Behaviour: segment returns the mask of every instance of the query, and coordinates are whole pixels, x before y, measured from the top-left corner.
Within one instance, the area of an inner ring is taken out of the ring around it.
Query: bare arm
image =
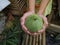
[[[29,11],[34,11],[35,13],[35,0],[29,0]]]
[[[49,1],[50,0],[42,0],[40,6],[38,14],[42,15],[43,14],[46,7]]]

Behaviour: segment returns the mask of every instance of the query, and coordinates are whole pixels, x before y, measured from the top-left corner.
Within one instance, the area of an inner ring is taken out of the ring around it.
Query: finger
[[[48,22],[46,17],[44,15],[43,17],[44,21],[46,24],[47,26],[48,24]]]
[[[32,33],[28,31],[26,31],[27,34],[32,35]]]
[[[28,31],[28,29],[23,25],[22,24],[22,28],[24,32],[30,35],[32,35],[32,33]]]
[[[38,15],[41,17],[42,17],[42,18],[44,22],[44,23],[48,25],[48,22],[46,17],[42,15]]]
[[[40,30],[36,33],[42,33],[46,30],[43,29],[41,30]]]
[[[34,36],[35,36],[39,34],[40,33],[35,32],[30,34]]]
[[[30,35],[35,35],[35,34],[28,31],[25,32]]]
[[[23,17],[21,17],[20,21],[21,23],[25,21]]]
[[[42,18],[44,22],[44,24],[47,28],[48,25],[48,22],[46,17],[42,15],[40,15]]]
[[[32,33],[28,31],[29,32],[25,32],[28,33],[30,35],[38,35],[39,33],[43,33],[45,31],[45,27],[42,28],[44,29],[42,29],[37,32]]]
[[[38,33],[42,33],[46,30],[45,29],[41,29],[43,30],[38,31]]]
[[[22,28],[25,33],[28,29],[23,25],[22,24]]]
[[[37,32],[39,33],[43,33],[45,31],[46,27],[47,26],[43,26],[43,28],[42,29]]]
[[[28,29],[22,26],[23,31],[28,34],[31,35],[31,33],[27,30]]]
[[[33,35],[37,35],[39,34],[35,32]]]
[[[21,21],[21,26],[25,24],[23,23],[25,22]]]

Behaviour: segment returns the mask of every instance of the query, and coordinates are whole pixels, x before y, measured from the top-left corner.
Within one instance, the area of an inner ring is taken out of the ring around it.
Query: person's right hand
[[[22,16],[20,20],[23,31],[28,34],[32,35],[32,33],[28,31],[28,30],[24,24],[25,23],[25,19],[32,14],[34,14],[34,12],[32,11],[28,11],[30,12],[27,12]]]

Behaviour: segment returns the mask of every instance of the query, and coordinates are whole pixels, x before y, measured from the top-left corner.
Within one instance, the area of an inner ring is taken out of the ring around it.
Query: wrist
[[[27,11],[29,12],[36,13],[34,12],[36,11],[32,10]]]
[[[39,12],[38,15],[43,15],[43,14]]]
[[[39,15],[43,15],[44,11],[45,10],[40,9],[38,12]]]

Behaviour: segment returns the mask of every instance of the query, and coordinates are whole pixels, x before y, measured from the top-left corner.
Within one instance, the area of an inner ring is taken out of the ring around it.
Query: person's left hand
[[[39,15],[41,18],[42,16],[43,21],[44,25],[43,23],[43,28],[40,30],[36,32],[41,33],[45,32],[46,29],[48,25],[47,17],[43,15]]]

